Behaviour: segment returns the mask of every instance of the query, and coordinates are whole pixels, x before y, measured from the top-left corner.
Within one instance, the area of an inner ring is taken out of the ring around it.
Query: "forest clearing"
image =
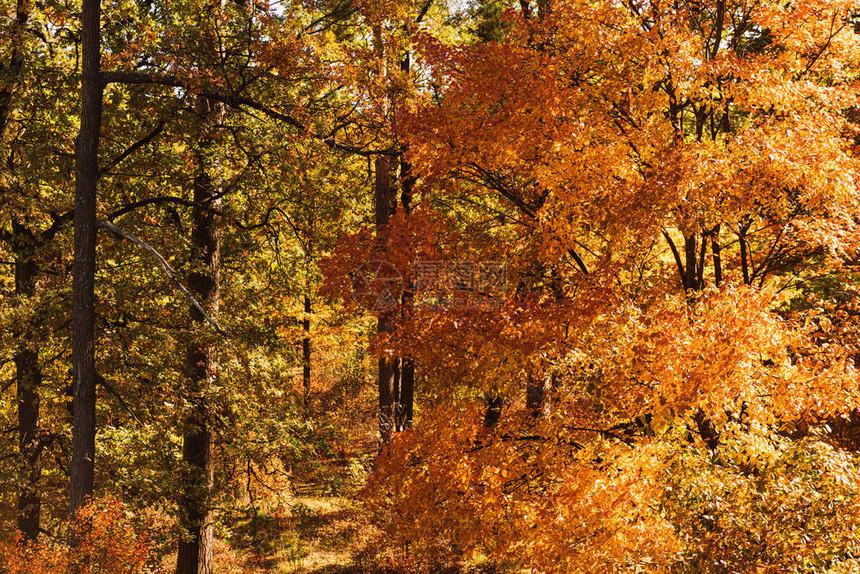
[[[860,0],[0,0],[0,574],[279,574],[860,573]]]

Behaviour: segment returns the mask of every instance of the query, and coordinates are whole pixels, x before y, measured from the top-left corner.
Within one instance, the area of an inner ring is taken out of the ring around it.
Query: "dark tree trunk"
[[[19,332],[17,349],[13,358],[16,369],[19,449],[21,472],[19,481],[17,527],[26,539],[33,540],[39,536],[41,502],[38,490],[38,483],[41,477],[41,443],[38,431],[40,403],[39,387],[43,378],[39,362],[39,347],[27,333]],[[35,238],[31,231],[13,221],[13,246],[15,254],[15,287],[17,297],[33,297],[35,290],[35,285],[38,269],[34,258]]]
[[[402,358],[401,367],[401,395],[400,399],[402,416],[398,422],[399,429],[404,430],[411,427],[413,422],[414,398],[415,364],[412,356]],[[412,211],[414,198],[414,188],[416,181],[411,164],[401,153],[400,161],[401,202],[405,217],[409,217]],[[402,306],[404,314],[411,313],[413,301],[413,287],[411,283],[407,283],[404,287]],[[407,51],[401,62],[401,71],[409,74],[411,70],[411,55]]]
[[[377,232],[380,232],[388,223],[392,214],[392,194],[390,178],[390,159],[386,156],[378,156],[375,161],[374,188],[375,212],[375,221]]]
[[[748,225],[742,225],[739,230],[738,235],[739,239],[740,255],[743,280],[746,285],[750,285],[752,280],[750,275],[748,249],[746,235],[748,229]]]
[[[13,357],[16,373],[16,392],[20,473],[19,478],[17,528],[27,540],[33,540],[39,535],[41,502],[38,490],[38,483],[41,477],[41,445],[38,433],[40,402],[39,388],[41,384],[42,376],[39,360],[39,346],[23,328],[16,333],[18,345]],[[0,88],[0,141],[5,141],[13,106],[12,101],[15,86],[24,63],[24,55],[20,49],[29,18],[29,1],[17,0],[14,21],[9,36],[10,55],[5,67],[6,80]],[[33,296],[38,269],[35,259],[35,251],[38,242],[32,231],[14,219],[10,241],[14,255],[15,295],[20,298]],[[10,170],[14,170],[14,158],[10,153],[8,163]]]
[[[491,428],[496,426],[500,420],[504,403],[504,397],[500,394],[496,394],[485,397],[487,408],[484,418],[484,427]]]
[[[392,433],[397,430],[397,422],[399,407],[399,395],[401,375],[399,371],[399,362],[396,358],[388,356],[381,356],[378,361],[379,431],[383,441],[387,441]],[[378,238],[388,223],[392,214],[392,202],[393,198],[390,179],[390,159],[386,156],[378,156],[375,161],[375,183],[374,187],[375,207],[375,220]],[[394,329],[394,318],[391,310],[383,310],[378,320],[378,333],[391,333]]]
[[[685,235],[685,270],[684,285],[687,290],[695,290],[698,288],[697,283],[697,243],[696,234],[694,233],[687,237]]]
[[[302,342],[302,375],[304,396],[303,399],[303,405],[306,416],[310,414],[311,371],[311,349],[310,326],[311,303],[309,295],[304,295],[304,316],[302,324],[304,335]]]
[[[693,419],[697,426],[697,429],[702,439],[710,450],[715,450],[719,444],[719,434],[710,418],[706,417],[703,411],[700,409],[694,414]]]
[[[720,243],[720,225],[717,225],[712,232],[712,250],[713,254],[714,276],[715,286],[720,287],[722,280],[721,250]]]
[[[402,358],[401,366],[400,403],[401,405],[399,421],[399,430],[405,430],[411,427],[413,423],[414,397],[414,390],[415,368],[414,359],[410,356]]]
[[[698,264],[696,274],[696,289],[703,289],[705,284],[704,274],[705,266],[705,260],[707,252],[707,234],[703,231],[700,247]]]
[[[0,88],[0,138],[4,137],[11,116],[13,88],[24,63],[24,56],[21,52],[20,47],[29,17],[29,0],[17,0],[16,7],[15,21],[8,40],[11,49],[6,71],[6,80]]]
[[[379,409],[379,432],[384,442],[390,438],[391,433],[395,431],[396,419],[398,408],[398,385],[399,379],[398,362],[395,358],[387,356],[381,356],[378,361],[378,387]],[[392,331],[390,323],[392,317],[385,315],[378,318],[378,333],[384,333]]]
[[[76,170],[74,224],[74,247],[72,313],[73,419],[72,457],[70,467],[69,505],[71,514],[81,507],[93,492],[96,420],[96,375],[94,359],[95,336],[94,279],[96,267],[96,246],[97,236],[96,213],[97,186],[99,173],[98,153],[103,97],[103,86],[100,69],[100,0],[83,0],[81,23],[82,90],[81,95],[80,130],[76,143]]]
[[[402,359],[401,368],[401,394],[400,398],[401,408],[401,416],[397,422],[400,431],[411,427],[413,422],[414,398],[415,368],[414,357],[407,356]],[[405,216],[408,217],[412,211],[414,187],[416,180],[412,171],[412,165],[401,156],[400,170],[401,190],[401,201]],[[407,283],[404,288],[402,309],[405,314],[411,313],[413,301],[413,287],[411,283]],[[409,58],[408,53],[401,66],[405,71],[409,72]]]
[[[211,494],[214,479],[213,438],[209,405],[206,398],[206,390],[217,375],[217,345],[209,336],[197,333],[187,348],[187,359],[190,372],[186,398],[191,410],[186,417],[183,444],[184,473],[181,498],[180,519],[184,534],[179,543],[176,574],[210,574],[212,570],[214,535],[212,523]],[[211,316],[217,314],[220,294],[220,232],[216,212],[220,206],[220,199],[207,173],[201,167],[201,172],[195,177],[192,234],[192,271],[189,277],[189,290]],[[191,312],[192,321],[201,331],[205,324],[205,318],[192,305]]]

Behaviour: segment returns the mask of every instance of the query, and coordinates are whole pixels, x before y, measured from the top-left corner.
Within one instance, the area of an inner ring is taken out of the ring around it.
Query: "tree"
[[[36,489],[41,474],[40,461],[41,444],[37,433],[39,424],[39,388],[42,377],[39,361],[39,347],[30,345],[23,333],[19,333],[20,343],[14,357],[16,372],[16,390],[18,410],[18,446],[22,461],[27,468],[18,497],[17,527],[29,540],[38,537],[40,518],[40,498]],[[24,64],[24,58],[20,47],[29,16],[29,8],[25,2],[17,2],[15,17],[10,39],[14,46],[6,66],[8,79],[0,93],[0,142],[6,142],[12,108],[13,89],[18,85],[18,77]],[[34,293],[34,284],[38,272],[35,257],[36,238],[30,229],[18,222],[13,221],[11,234],[4,238],[10,241],[14,255],[15,292],[17,297],[32,297]],[[10,165],[15,160],[10,156]]]
[[[75,205],[74,225],[75,229],[72,306],[73,424],[73,448],[70,475],[69,505],[71,514],[81,507],[93,492],[96,425],[95,309],[96,240],[98,231],[96,213],[99,172],[98,156],[104,85],[101,74],[101,49],[100,0],[85,0],[82,5],[81,22],[81,90],[80,131],[76,140]]]
[[[392,228],[393,252],[432,254],[430,259],[506,259],[511,288],[499,312],[419,310],[399,331],[401,349],[428,366],[428,392],[437,399],[415,432],[394,443],[368,490],[376,503],[395,505],[389,531],[406,539],[450,543],[460,556],[478,553],[545,571],[618,569],[646,563],[658,570],[718,567],[706,558],[718,555],[736,567],[791,565],[828,556],[848,564],[842,550],[857,535],[853,521],[843,522],[826,552],[810,540],[791,557],[776,549],[798,533],[789,529],[762,550],[730,528],[732,516],[789,516],[804,504],[799,490],[763,509],[746,496],[744,473],[789,481],[805,473],[788,462],[797,447],[780,430],[820,424],[857,405],[851,348],[832,341],[824,348],[808,328],[816,311],[792,312],[785,302],[806,299],[811,279],[840,269],[856,252],[857,162],[845,110],[856,104],[854,51],[858,45],[847,3],[744,4],[718,1],[693,5],[650,2],[564,2],[533,19],[529,11],[504,15],[509,34],[500,42],[450,46],[423,34],[420,49],[440,88],[401,126],[424,185],[422,236]],[[858,465],[854,452],[832,452],[822,443],[843,441],[837,430],[815,444],[824,455],[809,465]],[[483,396],[513,398],[497,424],[484,425]],[[532,417],[538,387],[556,387],[550,416]],[[714,507],[720,481],[737,481],[730,508]],[[710,500],[708,525],[694,519],[696,495]],[[713,484],[696,481],[699,464],[714,468]],[[852,513],[853,495],[837,495],[841,512]],[[813,505],[802,510],[805,521],[824,520]],[[732,538],[732,550],[710,543],[723,535]],[[807,494],[828,488],[812,480]]]
[[[206,397],[208,388],[217,376],[217,344],[204,334],[201,340],[193,341],[188,348],[189,381],[187,395],[190,408],[183,440],[183,461],[187,466],[181,510],[185,531],[179,542],[177,573],[199,574],[211,572],[214,543],[211,502],[214,472],[212,407]],[[213,184],[202,148],[194,181],[191,239],[192,252],[191,261],[193,269],[188,282],[191,292],[210,314],[216,313],[220,304],[221,235],[217,213],[220,208],[222,191]],[[193,305],[190,310],[194,322],[205,327],[205,318]],[[224,114],[223,106],[216,106],[208,114]]]
[[[227,3],[212,16],[198,4],[109,4],[99,19],[100,6],[89,3],[84,11],[84,68],[79,74],[75,7],[36,6],[30,21],[4,23],[3,38],[25,38],[3,51],[4,63],[25,54],[22,72],[5,66],[3,83],[2,264],[14,259],[19,277],[0,276],[3,326],[1,372],[4,380],[15,364],[21,419],[2,403],[3,437],[19,432],[19,442],[2,441],[2,503],[20,486],[22,526],[32,538],[42,531],[59,536],[67,523],[57,483],[70,471],[69,500],[73,513],[88,496],[120,491],[138,509],[155,502],[190,507],[195,494],[188,488],[184,502],[176,492],[181,432],[192,442],[201,426],[220,445],[225,460],[204,462],[204,473],[216,472],[205,507],[214,508],[230,490],[224,481],[260,485],[274,472],[287,476],[285,451],[301,461],[322,444],[331,427],[296,416],[296,404],[329,401],[327,396],[293,396],[290,370],[301,364],[304,389],[308,388],[312,336],[314,356],[326,356],[315,375],[323,388],[362,355],[354,351],[365,339],[364,320],[338,314],[339,304],[315,299],[313,325],[306,305],[316,296],[317,260],[329,251],[338,227],[366,218],[370,204],[362,174],[362,159],[387,150],[343,85],[354,81],[355,68],[328,66],[332,56],[348,63],[351,48],[363,41],[336,29],[355,13],[329,14],[329,6],[293,6],[278,13],[254,4]],[[186,354],[212,349],[217,326],[186,341],[183,300],[196,297],[195,316],[211,307],[185,273],[199,267],[189,260],[189,228],[204,214],[213,215],[223,233],[227,286],[221,291],[232,345],[219,349],[219,378],[202,380],[182,364]],[[192,101],[229,109],[231,120],[217,129],[218,162],[204,166],[217,192],[203,203],[191,195],[190,164],[201,165],[191,142],[198,120]],[[77,253],[69,266],[67,223],[73,219],[68,186],[70,159],[78,160]],[[64,384],[73,362],[76,423],[64,420]],[[76,303],[73,360],[69,361],[67,337],[69,310]],[[69,297],[66,280],[74,266],[74,296]],[[71,426],[74,445],[70,468],[67,435]],[[41,520],[32,519],[35,500],[41,501]],[[73,131],[79,131],[76,155],[71,154]],[[198,424],[195,410],[206,410],[205,425]],[[299,265],[295,254],[301,243],[305,248]],[[30,5],[22,1],[16,8],[23,14]],[[224,205],[208,205],[224,195]]]

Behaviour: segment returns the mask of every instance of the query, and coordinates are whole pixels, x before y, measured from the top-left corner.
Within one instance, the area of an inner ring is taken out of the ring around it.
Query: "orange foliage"
[[[64,573],[89,574],[148,574],[158,571],[153,563],[154,557],[146,533],[138,530],[130,521],[122,503],[115,499],[108,498],[88,504],[79,511],[70,525],[70,530],[76,533],[76,543],[72,548],[64,542],[41,537],[35,542],[26,542],[20,538],[3,550],[4,557],[0,564],[8,574],[60,574]]]
[[[672,2],[566,0],[539,19],[506,14],[510,28],[504,41],[450,47],[423,33],[416,40],[441,89],[400,120],[413,164],[421,171],[424,200],[416,218],[395,218],[382,238],[384,253],[401,266],[415,259],[506,260],[511,281],[498,310],[403,309],[400,329],[376,346],[412,355],[423,374],[428,401],[415,428],[397,437],[382,456],[365,494],[382,511],[390,533],[420,553],[448,544],[456,553],[530,566],[540,572],[673,571],[793,571],[821,567],[850,572],[856,541],[860,459],[825,426],[860,406],[856,346],[856,266],[860,235],[860,162],[852,150],[857,130],[845,111],[858,105],[860,43],[850,18],[857,2]],[[523,408],[523,388],[538,382],[547,390],[541,410]],[[338,256],[354,262],[373,253],[369,234]],[[488,406],[497,397],[506,404],[497,424],[487,423]],[[829,280],[845,286],[836,304],[827,292]]]

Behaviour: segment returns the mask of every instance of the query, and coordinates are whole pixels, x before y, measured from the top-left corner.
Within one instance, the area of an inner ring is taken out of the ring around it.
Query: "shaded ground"
[[[298,496],[292,502],[288,511],[272,515],[262,515],[236,526],[231,546],[240,552],[232,561],[226,556],[224,568],[233,571],[242,566],[236,562],[245,562],[245,568],[251,567],[257,572],[271,572],[279,574],[349,574],[362,572],[353,562],[353,550],[362,542],[362,529],[358,505],[354,502],[342,497],[330,496]]]

